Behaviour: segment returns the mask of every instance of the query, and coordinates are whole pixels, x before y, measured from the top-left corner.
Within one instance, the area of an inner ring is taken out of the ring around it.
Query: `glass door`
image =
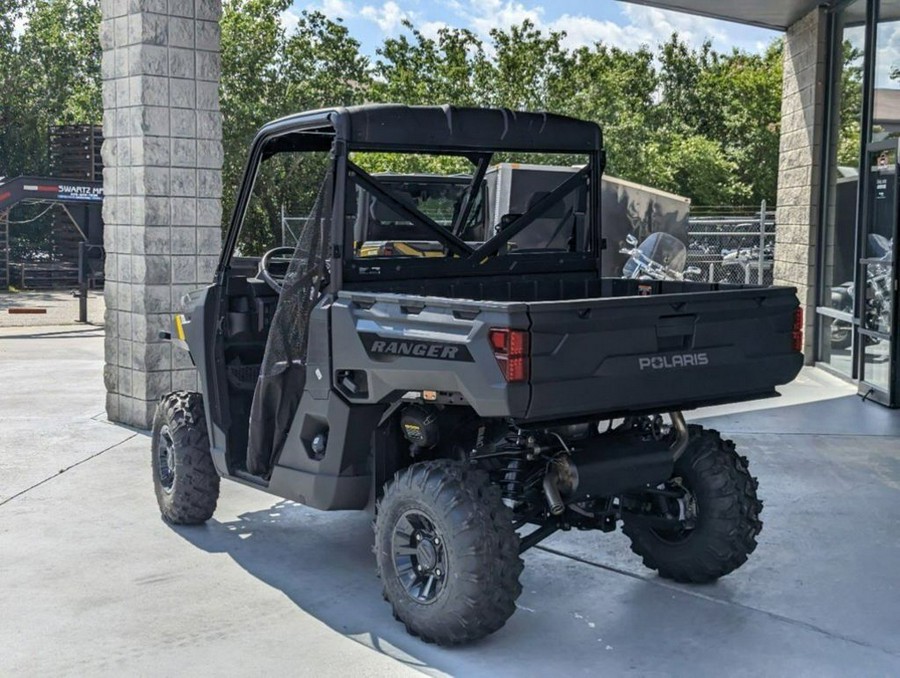
[[[831,29],[830,103],[828,113],[828,125],[823,222],[819,242],[819,287],[817,313],[817,364],[848,378],[856,378],[854,346],[854,310],[853,283],[859,257],[856,253],[857,225],[859,213],[860,169],[863,152],[865,121],[864,111],[867,34],[867,12],[870,8],[866,0],[854,0],[836,8]]]
[[[900,404],[900,386],[897,382],[897,348],[895,324],[897,279],[894,261],[898,223],[898,161],[900,157],[900,139],[889,139],[867,145],[866,166],[867,173],[865,207],[860,247],[861,256],[856,279],[857,283],[851,291],[854,297],[858,327],[859,389],[860,394],[883,404],[893,407]]]

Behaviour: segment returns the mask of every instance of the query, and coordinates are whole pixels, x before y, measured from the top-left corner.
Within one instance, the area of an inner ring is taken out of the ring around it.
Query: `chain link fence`
[[[757,207],[692,207],[688,228],[689,247],[687,265],[701,270],[700,275],[689,276],[697,281],[773,285],[773,273],[775,234],[775,211],[763,202]]]
[[[687,274],[686,279],[743,284],[773,285],[773,272],[775,233],[775,211],[764,202],[757,206],[727,206],[693,207],[688,225],[689,248],[687,266],[700,269],[700,274]],[[306,222],[306,217],[289,217],[282,211],[282,244],[289,246],[294,245]]]

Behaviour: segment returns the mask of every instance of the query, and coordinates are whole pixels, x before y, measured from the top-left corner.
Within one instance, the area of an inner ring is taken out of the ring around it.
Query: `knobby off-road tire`
[[[214,513],[219,493],[220,479],[214,467],[210,452],[202,396],[197,393],[178,391],[163,397],[157,406],[152,431],[152,464],[154,488],[161,513],[165,520],[174,524],[199,524],[208,520]]]
[[[693,583],[708,583],[730,573],[742,565],[757,546],[756,538],[763,527],[759,517],[763,506],[756,493],[758,482],[749,472],[747,458],[737,455],[733,441],[722,439],[718,432],[691,425],[689,445],[675,466],[673,479],[679,479],[696,500],[697,515],[695,527],[677,535],[661,533],[636,520],[629,521],[627,513],[623,521],[623,532],[630,538],[632,551],[642,557],[645,566],[657,570],[660,576],[680,582]]]
[[[519,538],[512,526],[513,513],[502,503],[499,488],[491,485],[487,473],[450,461],[429,461],[415,464],[395,475],[378,504],[375,525],[375,548],[378,570],[384,586],[385,599],[392,605],[394,617],[403,623],[410,634],[441,645],[452,645],[475,641],[500,629],[515,611],[515,602],[522,590],[518,579],[524,565],[519,555]],[[431,586],[426,582],[434,575]]]

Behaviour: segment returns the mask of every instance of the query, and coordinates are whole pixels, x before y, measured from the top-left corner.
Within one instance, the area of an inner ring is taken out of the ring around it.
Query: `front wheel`
[[[664,486],[630,501],[641,504],[639,513],[625,513],[623,517],[623,531],[631,541],[631,547],[647,567],[657,570],[660,576],[680,582],[699,583],[711,582],[733,571],[742,565],[756,548],[756,538],[763,526],[759,518],[763,505],[757,496],[757,480],[749,474],[747,460],[737,454],[733,441],[722,439],[718,432],[691,425],[689,445],[676,463],[673,476]]]
[[[491,485],[487,474],[452,461],[429,461],[415,464],[396,474],[378,505],[375,526],[375,548],[378,571],[383,583],[385,597],[393,607],[394,615],[411,634],[441,645],[453,645],[477,640],[501,628],[515,610],[515,602],[521,592],[519,578],[523,565],[519,555],[519,539],[513,527],[511,511],[502,503],[499,488]]]
[[[201,524],[213,515],[218,500],[220,480],[211,457],[202,396],[191,392],[175,392],[161,398],[154,419],[151,442],[153,483],[161,514],[166,521],[175,524]]]

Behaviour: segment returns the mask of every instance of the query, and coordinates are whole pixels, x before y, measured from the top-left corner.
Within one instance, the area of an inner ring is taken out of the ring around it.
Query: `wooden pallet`
[[[101,181],[103,166],[101,152],[103,139],[102,127],[89,125],[63,125],[50,128],[50,160],[52,175],[59,178],[82,179]]]
[[[103,140],[102,127],[89,125],[59,125],[50,128],[50,159],[52,176],[60,178],[103,181],[102,173],[103,167],[101,149]],[[78,265],[79,246],[84,238],[64,210],[58,209],[54,211],[51,236],[52,256],[55,263]]]

